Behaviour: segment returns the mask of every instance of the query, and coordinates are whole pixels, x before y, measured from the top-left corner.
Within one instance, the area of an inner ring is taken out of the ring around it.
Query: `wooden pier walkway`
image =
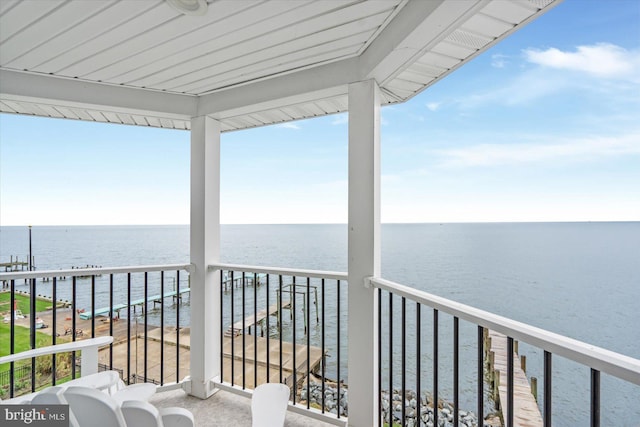
[[[88,310],[79,313],[79,317],[84,320],[90,319],[94,316],[103,316],[108,315],[110,311],[110,307],[108,306],[93,310],[95,311]],[[164,298],[181,298],[184,293],[190,292],[190,288],[182,288],[179,292],[175,291],[168,292],[164,294]],[[156,303],[161,303],[162,295],[158,294],[158,295],[149,296],[146,301],[153,303],[155,309]],[[128,307],[127,302],[113,305],[113,312],[119,314],[120,311]],[[142,298],[131,301],[131,306],[134,307],[134,313],[136,306],[143,306],[146,299]]]
[[[277,315],[279,310],[278,303],[271,305],[268,309],[264,309],[258,312],[255,316],[252,314],[248,316],[243,320],[238,321],[225,331],[225,336],[229,336],[233,335],[236,336],[242,334],[244,329],[249,328],[251,331],[251,327],[256,324],[261,323],[265,318],[273,315]],[[283,301],[282,309],[290,309],[291,302],[284,303]]]
[[[280,382],[280,352],[282,352],[282,376],[283,382],[293,389],[293,355],[295,351],[296,371],[296,381],[299,385],[306,379],[307,359],[307,345],[298,344],[294,345],[290,342],[283,341],[281,349],[279,339],[256,337],[257,349],[254,345],[254,335],[245,335],[244,351],[245,361],[243,374],[242,352],[243,348],[242,335],[233,338],[233,345],[230,337],[224,337],[223,350],[224,359],[222,363],[224,380],[229,382],[231,378],[231,367],[233,363],[234,384],[242,386],[244,377],[245,388],[255,388],[254,379],[257,375],[258,384],[265,382]],[[323,358],[321,348],[310,346],[309,352],[310,356],[309,362],[310,372],[317,372],[321,365]],[[269,375],[267,379],[267,341],[269,345]]]
[[[113,367],[124,372],[125,377],[144,376],[145,354],[147,358],[148,378],[159,383],[161,370],[164,376],[164,382],[176,381],[176,357],[179,361],[180,378],[189,375],[190,363],[190,327],[180,327],[179,349],[177,346],[175,326],[167,326],[163,329],[149,325],[147,335],[148,339],[145,345],[144,327],[124,318],[113,323]],[[293,388],[293,355],[295,351],[296,371],[296,383],[301,384],[307,378],[307,346],[299,342],[294,346],[291,342],[283,341],[280,350],[280,339],[256,336],[245,334],[244,351],[245,356],[244,373],[242,360],[243,348],[243,334],[233,337],[223,337],[223,374],[225,381],[231,382],[231,368],[233,364],[234,384],[242,386],[244,376],[245,388],[255,388],[254,379],[256,375],[258,382],[278,382],[280,378],[280,352],[282,351],[283,368],[282,373],[283,382]],[[72,339],[70,335],[65,335],[65,330],[70,326],[71,308],[59,309],[57,313],[58,320],[55,331],[50,327],[38,331],[50,335],[58,333],[60,342]],[[309,350],[309,362],[310,372],[318,372],[323,361],[322,348],[311,346]],[[77,330],[84,332],[77,339],[85,339],[91,336],[91,321],[79,318],[76,325]],[[110,335],[110,324],[106,320],[101,322],[96,322],[96,336]],[[106,365],[110,365],[109,345],[99,352],[99,362]],[[38,313],[45,323],[52,325],[52,310]],[[16,320],[16,324],[28,328],[29,318]],[[161,336],[164,341],[164,365],[161,369]],[[267,341],[269,349],[269,366],[267,379]],[[127,335],[131,333],[131,338],[128,342]],[[128,363],[132,371],[127,371]],[[129,345],[131,353],[127,352]]]
[[[282,350],[282,381],[293,389],[293,354],[295,350],[296,368],[296,381],[299,385],[306,379],[307,365],[307,350],[306,345],[283,341],[281,350],[279,339],[255,337],[256,348],[254,346],[254,335],[244,335],[244,373],[243,369],[243,335],[233,337],[223,337],[223,359],[222,363],[223,377],[226,382],[231,382],[232,365],[233,367],[233,384],[251,389],[255,388],[254,380],[257,376],[258,385],[264,382],[280,382],[280,354]],[[163,335],[166,353],[165,360],[173,360],[176,350],[176,333],[174,328],[168,327],[163,330],[154,327],[148,331],[149,377],[159,382],[160,362],[160,339]],[[181,378],[189,374],[190,346],[190,328],[186,327],[180,330],[180,366]],[[114,366],[126,370],[126,353],[127,347],[126,338],[114,346]],[[321,348],[311,346],[309,350],[310,357],[309,362],[310,372],[316,372],[320,369],[323,358]],[[141,375],[141,368],[144,364],[143,353],[144,334],[139,330],[136,338],[132,338],[133,347],[138,346],[138,369],[137,374]],[[172,376],[175,371],[173,362],[165,365],[165,381]],[[108,349],[103,349],[100,353],[101,363],[108,363]],[[269,349],[268,379],[267,376],[267,341]]]
[[[543,423],[541,413],[534,396],[533,396],[529,382],[516,351],[514,351],[514,426],[519,427],[542,427]],[[505,335],[489,330],[488,337],[489,344],[487,347],[488,354],[493,353],[489,358],[490,362],[490,373],[495,376],[497,384],[497,390],[496,403],[500,408],[504,419],[508,417],[507,406],[507,338]]]

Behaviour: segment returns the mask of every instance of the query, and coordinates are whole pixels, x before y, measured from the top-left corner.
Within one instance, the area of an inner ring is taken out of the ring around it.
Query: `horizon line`
[[[640,219],[633,219],[629,220],[527,220],[501,221],[497,220],[477,221],[418,221],[396,222],[381,222],[380,225],[414,225],[429,224],[433,225],[454,224],[520,224],[583,223],[627,223],[640,222]],[[153,227],[190,226],[189,223],[146,224],[138,223],[132,223],[130,224],[32,224],[14,224],[4,225],[0,224],[0,227]],[[299,223],[221,223],[220,226],[225,225],[276,226],[280,225],[284,226],[297,225],[341,225],[348,226],[347,222],[329,222],[323,223],[319,222]]]

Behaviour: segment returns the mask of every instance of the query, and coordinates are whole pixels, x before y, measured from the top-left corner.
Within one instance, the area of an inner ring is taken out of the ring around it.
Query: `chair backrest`
[[[290,392],[289,387],[283,384],[277,383],[267,383],[259,386],[254,390],[252,398],[252,427],[282,427],[284,424],[288,403]]]
[[[119,406],[110,396],[103,392],[92,388],[84,387],[69,387],[62,394],[67,401],[71,411],[81,426],[103,427],[126,427],[126,422]]]
[[[45,389],[36,394],[31,401],[31,404],[36,405],[67,405],[68,403],[63,394],[66,388],[57,386],[53,386]],[[78,427],[80,426],[77,420],[74,415],[74,414],[70,409],[69,414],[69,427]]]
[[[159,411],[152,405],[149,402],[129,400],[122,403],[121,410],[127,425],[131,427],[159,427],[163,426]]]
[[[162,420],[164,427],[195,427],[195,422],[193,414],[188,410],[184,408],[178,407],[171,407],[167,408],[162,408],[159,410]]]

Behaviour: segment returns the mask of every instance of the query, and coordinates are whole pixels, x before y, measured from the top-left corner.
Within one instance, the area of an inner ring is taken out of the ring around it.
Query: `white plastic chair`
[[[152,405],[147,402],[141,401],[134,401],[132,400],[123,402],[121,408],[122,413],[128,426],[145,427],[156,427],[162,425],[162,420],[159,411]]]
[[[59,404],[64,405],[68,404],[68,403],[63,394],[66,389],[62,387],[54,386],[45,389],[35,395],[31,401],[31,405],[55,405]],[[80,427],[80,425],[75,417],[73,412],[70,409],[69,414],[69,427]]]
[[[124,402],[119,402],[109,395],[94,388],[80,387],[68,387],[62,394],[69,404],[70,410],[74,415],[80,426],[107,427],[194,427],[195,423],[192,413],[184,408],[164,408],[159,410],[149,403],[141,400],[128,400]]]
[[[184,408],[178,407],[171,407],[167,408],[162,408],[159,410],[162,421],[165,427],[195,427],[195,421],[192,413],[188,410]]]
[[[252,398],[252,427],[282,427],[284,424],[290,393],[289,387],[283,384],[277,383],[266,383],[259,386],[254,390]]]
[[[94,388],[82,387],[70,387],[63,391],[63,397],[67,400],[70,410],[74,415],[80,426],[105,427],[126,427],[126,422],[118,403],[107,394]]]
[[[195,427],[195,422],[192,413],[185,409],[177,407],[158,409],[148,402],[140,401],[126,401],[122,403],[121,409],[128,427],[154,427],[158,426],[171,427]]]

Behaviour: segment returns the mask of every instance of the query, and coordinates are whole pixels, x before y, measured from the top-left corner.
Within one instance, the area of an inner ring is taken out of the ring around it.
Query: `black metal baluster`
[[[144,325],[144,338],[143,342],[144,348],[143,355],[144,353],[144,360],[143,364],[144,372],[144,382],[147,383],[148,367],[148,272],[144,272],[144,301],[143,305]]]
[[[421,308],[421,304],[416,302],[416,390],[417,410],[416,408],[418,426],[422,423],[421,412]]]
[[[306,326],[307,344],[306,354],[307,356],[307,409],[311,408],[310,407],[310,310],[311,312],[310,303],[310,279],[311,278],[307,277],[306,314],[307,328]],[[341,398],[338,395],[338,403],[337,405],[338,411],[340,407],[339,403]]]
[[[132,375],[131,374],[131,273],[127,273],[127,384],[130,384]],[[136,341],[136,350],[137,348],[137,339]]]
[[[95,338],[95,312],[96,308],[95,301],[95,278],[96,278],[95,274],[92,274],[91,279],[91,338]]]
[[[377,318],[377,332],[378,344],[377,348],[378,370],[378,388],[377,392],[378,410],[377,408],[378,416],[378,425],[381,426],[383,425],[382,414],[383,410],[382,399],[382,292],[379,287],[377,290],[378,305],[377,309],[378,313]],[[323,306],[324,304],[324,293],[323,295]],[[324,390],[322,390],[322,391],[324,395]],[[324,316],[323,321],[324,323]]]
[[[406,425],[406,356],[406,298],[402,296],[401,303],[401,372],[401,400],[402,404],[401,409],[401,425],[404,426]]]
[[[453,399],[454,401],[453,422],[453,427],[459,427],[459,321],[458,317],[453,317],[454,325],[454,334],[453,338],[454,342],[453,345],[454,349],[453,360],[454,367],[453,376],[453,391],[454,395]]]
[[[325,281],[326,280],[322,279],[321,286],[321,296],[322,300],[321,311],[321,317],[322,321],[321,328],[321,343],[322,365],[322,379],[321,390],[322,394],[321,401],[321,412],[325,414],[325,393],[326,371],[326,364],[325,341]]]
[[[114,299],[114,289],[113,274],[110,274],[109,281],[109,335],[113,337],[114,333],[113,315]],[[113,368],[113,343],[110,344],[109,359],[109,369],[112,370]]]
[[[482,326],[478,326],[477,333],[478,346],[477,359],[477,404],[478,420],[484,420],[484,329]]]
[[[279,275],[279,285],[278,312],[279,344],[279,382],[282,383],[283,381],[283,371],[282,367],[283,363],[282,340],[282,310],[283,288],[283,284],[282,275]]]
[[[258,384],[257,374],[258,368],[257,360],[258,356],[257,330],[258,325],[257,316],[257,273],[254,272],[253,288],[254,290],[254,330],[253,328],[254,337],[253,335],[254,341],[254,389]],[[267,318],[268,316],[268,304],[267,306]],[[267,383],[268,381],[268,375],[267,377]]]
[[[76,316],[78,311],[77,302],[77,278],[75,275],[72,279],[72,308],[73,306],[72,314],[72,332],[71,330],[72,337],[72,341],[76,341]],[[76,379],[76,353],[74,350],[72,353],[72,379]]]
[[[513,338],[507,336],[507,414],[506,427],[514,427],[514,359],[513,355],[514,349],[514,345]]]
[[[266,381],[270,383],[270,302],[269,298],[270,286],[270,275],[266,273],[266,301],[267,315],[265,320],[266,324],[266,332],[267,330],[266,339],[267,337],[266,344]]]
[[[160,275],[160,334],[160,385],[164,385],[164,299],[165,291],[164,282],[165,272],[161,270]],[[176,301],[179,301],[180,295],[176,293]]]
[[[244,390],[246,387],[246,337],[245,330],[246,326],[245,324],[246,312],[245,314],[246,300],[245,292],[246,284],[246,273],[242,271],[242,290],[241,294],[242,298],[242,389]]]
[[[340,377],[341,351],[340,328],[341,307],[340,309],[341,294],[340,285],[341,283],[339,279],[337,282],[337,317],[336,315],[337,323],[337,335],[336,339],[337,345],[337,394],[338,402],[341,398],[340,387],[341,382]],[[341,414],[340,415],[339,405],[337,405],[337,418],[340,418]]]
[[[223,301],[224,291],[224,270],[221,269],[220,272],[220,382],[224,384],[224,315],[223,311],[224,307]]]
[[[53,276],[52,285],[52,301],[53,305],[52,318],[52,345],[56,345],[57,337],[56,330],[57,332],[57,278]],[[56,360],[56,356],[55,353],[52,357],[52,385],[55,386],[56,384],[56,371],[57,367]]]
[[[35,350],[36,346],[36,281],[34,277],[30,281],[30,348]],[[31,393],[35,392],[36,378],[36,358],[33,356],[31,364]],[[31,259],[29,265],[31,266],[32,262]]]
[[[546,350],[544,353],[544,427],[552,427],[552,354]]]
[[[434,308],[433,313],[433,380],[433,407],[434,421],[433,419],[434,427],[438,425],[438,358],[439,337],[438,324],[438,310]]]
[[[292,368],[293,370],[293,383],[292,387],[293,393],[293,404],[296,404],[297,385],[297,381],[296,346],[296,288],[296,277],[292,276],[293,283],[292,286],[293,291],[292,293],[293,297],[292,306],[292,320],[293,324],[292,329],[292,356],[293,364]],[[339,399],[339,393],[338,396]]]
[[[388,425],[393,426],[394,417],[393,412],[393,294],[389,291],[389,315],[388,313],[389,319],[388,318],[389,326],[389,369],[389,410],[388,414],[389,416]]]
[[[10,282],[10,344],[10,354],[15,354],[15,310],[16,305],[15,294],[15,280],[12,279]],[[10,378],[9,397],[12,398],[14,397],[15,376],[14,365],[15,362],[10,362]]]
[[[600,371],[591,368],[591,382],[590,415],[590,427],[600,427]]]
[[[230,364],[231,370],[231,385],[233,386],[235,383],[235,368],[234,370],[235,362],[235,344],[234,346],[235,338],[235,332],[234,323],[235,319],[234,314],[234,307],[235,303],[234,296],[234,271],[230,271],[230,280],[231,278],[230,287],[231,291],[230,293],[231,301],[231,305],[230,309],[231,313],[231,327],[230,325],[231,333],[231,360]]]
[[[182,294],[180,292],[180,272],[181,271],[177,270],[176,275],[176,294],[178,298],[176,300],[176,382],[180,381],[179,371],[180,369],[180,354],[179,356],[180,348],[180,313],[181,297],[178,297]]]

